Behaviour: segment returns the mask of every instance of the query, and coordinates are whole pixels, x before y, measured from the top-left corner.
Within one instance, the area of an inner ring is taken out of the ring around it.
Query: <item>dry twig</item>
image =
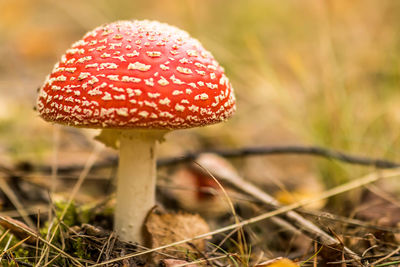
[[[370,264],[370,266],[374,266],[378,264],[379,263],[380,263],[385,260],[388,259],[400,251],[400,246],[398,247],[393,251],[384,257],[381,258]]]
[[[192,161],[196,159],[200,154],[207,153],[211,153],[228,158],[250,156],[285,155],[289,154],[298,155],[307,155],[321,157],[335,160],[351,164],[366,166],[374,166],[372,167],[383,169],[400,167],[400,163],[377,158],[370,158],[362,156],[358,156],[321,147],[315,146],[262,146],[260,147],[246,147],[235,149],[214,149],[188,153],[181,156],[174,157],[162,158],[157,161],[157,166],[169,166]],[[100,162],[93,165],[92,169],[100,169],[115,166],[117,163],[117,157],[113,157],[105,162]],[[58,171],[61,173],[67,173],[77,171],[82,169],[82,166],[78,165],[70,165],[68,166],[59,166]],[[43,172],[50,173],[51,171],[51,166],[41,165],[43,166],[36,166],[36,169]],[[9,173],[12,170],[0,166],[0,170],[3,169]]]

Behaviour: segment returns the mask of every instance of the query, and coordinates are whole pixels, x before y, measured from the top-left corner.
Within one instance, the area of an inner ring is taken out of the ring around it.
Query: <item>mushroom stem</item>
[[[146,217],[148,213],[155,204],[156,170],[156,149],[157,143],[163,136],[166,131],[152,130],[145,131],[131,130],[121,131],[120,140],[119,162],[117,178],[116,207],[115,214],[114,229],[122,240],[136,242],[143,244],[143,228]]]

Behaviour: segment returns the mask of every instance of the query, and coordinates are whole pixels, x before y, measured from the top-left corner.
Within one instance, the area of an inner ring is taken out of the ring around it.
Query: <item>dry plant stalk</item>
[[[197,162],[215,176],[233,186],[238,190],[246,193],[258,200],[268,205],[271,205],[278,208],[282,206],[277,200],[256,186],[240,177],[234,169],[235,168],[228,168],[229,163],[224,160],[224,159],[212,154],[203,154],[198,158]],[[286,216],[292,220],[305,231],[313,236],[317,237],[321,241],[323,245],[330,245],[338,243],[338,240],[330,236],[317,226],[294,211],[287,211]],[[348,248],[344,247],[344,250],[352,259],[359,260],[359,256]],[[275,220],[274,222],[279,224],[280,222]],[[282,225],[286,227],[286,223]],[[225,169],[223,165],[227,166]]]

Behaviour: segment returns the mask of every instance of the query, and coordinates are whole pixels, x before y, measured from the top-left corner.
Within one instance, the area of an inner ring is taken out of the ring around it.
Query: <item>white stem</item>
[[[162,138],[164,132],[156,131],[122,131],[120,138],[120,145],[119,164],[117,178],[117,190],[114,229],[122,240],[143,243],[143,228],[146,217],[151,208],[155,205],[156,167],[155,157],[157,140]]]

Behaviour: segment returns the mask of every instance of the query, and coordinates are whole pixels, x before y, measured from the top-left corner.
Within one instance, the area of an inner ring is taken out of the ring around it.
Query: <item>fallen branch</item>
[[[306,155],[320,157],[340,161],[345,163],[372,167],[384,169],[400,167],[400,163],[389,161],[385,159],[371,158],[362,156],[358,156],[338,151],[316,146],[266,146],[262,147],[246,147],[235,149],[213,149],[187,153],[181,156],[162,158],[157,161],[157,166],[169,166],[194,161],[200,154],[207,153],[212,153],[227,158],[250,156],[285,155],[289,154],[298,155]],[[92,169],[98,169],[116,166],[118,159],[115,157],[110,157],[107,161],[94,164]],[[82,170],[82,165],[70,165],[68,166],[59,166],[57,171],[61,174]],[[35,169],[42,172],[51,173],[51,166],[36,166]]]
[[[203,151],[191,153],[178,157],[173,157],[161,159],[157,162],[159,166],[174,165],[174,164],[192,161],[197,158],[200,154],[207,153],[212,153],[227,158],[250,156],[271,155],[291,154],[315,156],[332,159],[351,164],[367,166],[372,166],[378,168],[393,168],[400,167],[400,163],[390,161],[383,159],[377,159],[360,156],[351,155],[347,153],[337,151],[321,147],[313,146],[267,146],[263,147],[247,147],[236,149],[218,150],[220,149]]]

